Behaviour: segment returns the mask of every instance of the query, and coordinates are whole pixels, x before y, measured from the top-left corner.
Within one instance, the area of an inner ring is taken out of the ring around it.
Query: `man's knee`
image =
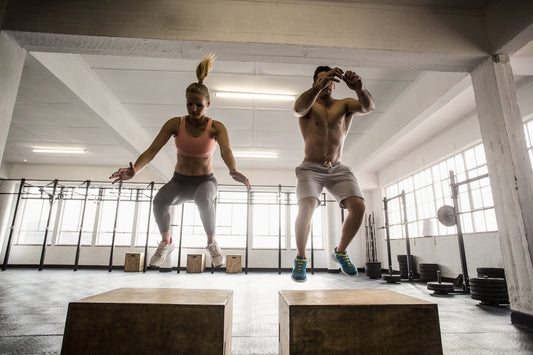
[[[356,196],[352,196],[342,201],[342,203],[343,207],[347,209],[350,213],[352,213],[363,216],[366,208],[365,200],[361,198]]]
[[[299,210],[299,214],[312,215],[314,211],[318,205],[319,201],[314,197],[307,197],[300,199],[298,202]]]

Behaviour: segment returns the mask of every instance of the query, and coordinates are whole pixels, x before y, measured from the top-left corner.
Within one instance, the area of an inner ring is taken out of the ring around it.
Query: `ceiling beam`
[[[80,55],[70,54],[44,53],[31,53],[35,58],[68,89],[75,104],[89,112],[93,116],[100,118],[115,134],[120,143],[127,149],[132,152],[132,158],[139,155],[151,145],[152,139],[128,111],[104,84]],[[176,159],[161,151],[147,167],[164,180],[168,180],[172,166],[168,162]],[[127,166],[127,160],[123,164]]]
[[[221,60],[299,63],[334,62],[332,64],[371,67],[399,67],[420,70],[470,71],[488,55],[488,44],[485,25],[485,16],[482,11],[462,10],[340,1],[225,1],[213,0],[191,1],[153,0],[149,2],[141,0],[88,1],[82,0],[58,1],[19,0],[9,2],[2,29],[19,33],[14,37],[30,50],[59,50],[69,52],[106,54],[119,48],[121,55],[154,56],[165,55],[185,59],[195,59],[215,50]],[[20,32],[38,34],[42,36],[22,36]],[[60,38],[43,34],[63,35]]]

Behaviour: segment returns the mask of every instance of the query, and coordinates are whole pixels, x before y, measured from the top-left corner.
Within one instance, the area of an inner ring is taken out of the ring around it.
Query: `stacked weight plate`
[[[420,279],[424,281],[436,281],[437,279],[437,272],[439,268],[438,264],[422,263],[418,264],[419,269]]]
[[[407,259],[407,255],[397,255],[397,259],[399,264],[400,271],[400,275],[402,279],[408,279],[409,277],[408,272]],[[412,271],[413,277],[416,273],[416,265],[414,261],[414,256],[410,254],[410,258],[409,269]]]
[[[478,278],[470,278],[470,289],[472,298],[481,301],[481,304],[491,305],[508,304],[509,300],[508,292],[505,277],[504,270],[499,268],[478,268]]]

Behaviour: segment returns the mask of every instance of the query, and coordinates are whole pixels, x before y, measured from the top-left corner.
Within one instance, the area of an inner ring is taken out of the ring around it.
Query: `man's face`
[[[335,88],[335,83],[334,81],[330,81],[330,83],[321,91],[320,96],[330,96]],[[318,80],[322,79],[327,76],[327,72],[325,71],[324,71],[317,74],[317,78],[315,82],[314,81],[314,85],[316,84]]]

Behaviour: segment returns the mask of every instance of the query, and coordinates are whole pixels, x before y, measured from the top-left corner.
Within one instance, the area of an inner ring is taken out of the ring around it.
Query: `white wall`
[[[403,158],[392,163],[378,173],[379,186],[383,187],[434,164],[439,161],[482,141],[477,115],[475,113],[457,122],[436,136],[428,138],[426,142],[407,154]],[[461,271],[457,236],[451,236],[416,238],[411,238],[411,252],[417,263],[436,263],[440,265],[443,277],[456,277]],[[503,267],[500,243],[497,232],[493,233],[465,234],[464,239],[468,271],[470,277],[477,277],[476,267]],[[518,100],[522,116],[526,119],[530,119],[533,112],[533,79],[524,79],[518,83]],[[375,214],[377,228],[384,226],[382,189],[376,189],[371,192],[372,207]],[[391,240],[392,265],[395,270],[399,269],[397,255],[406,255],[406,249],[405,240]],[[378,229],[379,254],[383,269],[388,268],[387,251],[385,240],[385,233],[384,229]]]

